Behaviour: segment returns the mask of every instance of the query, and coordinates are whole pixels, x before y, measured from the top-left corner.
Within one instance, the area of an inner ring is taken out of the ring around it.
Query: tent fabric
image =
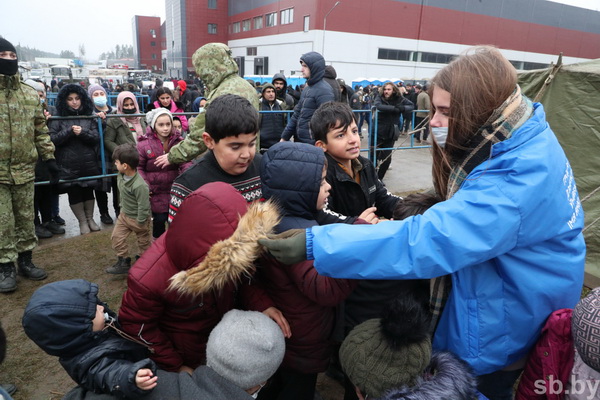
[[[558,138],[572,166],[585,215],[584,234],[587,246],[585,285],[589,287],[600,287],[600,59],[569,65],[561,65],[560,58],[557,65],[548,69],[528,71],[519,74],[519,83],[524,93],[534,100],[539,93],[538,101],[544,105],[548,122]]]

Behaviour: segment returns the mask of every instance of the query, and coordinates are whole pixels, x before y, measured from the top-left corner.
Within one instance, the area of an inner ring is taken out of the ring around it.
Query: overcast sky
[[[104,0],[95,2],[76,0],[60,0],[56,1],[40,0],[2,0],[1,11],[0,35],[16,45],[27,46],[59,54],[62,50],[69,50],[79,55],[79,44],[84,43],[87,59],[97,59],[100,54],[114,49],[117,44],[133,44],[132,19],[134,15],[159,16],[163,23],[165,14],[165,0]],[[550,0],[558,2],[596,10],[600,10],[600,0]]]

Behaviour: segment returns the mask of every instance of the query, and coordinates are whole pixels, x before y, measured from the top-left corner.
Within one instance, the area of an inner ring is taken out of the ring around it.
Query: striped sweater
[[[210,149],[206,154],[195,163],[175,180],[172,186],[170,195],[169,216],[169,222],[172,222],[175,217],[180,206],[188,195],[205,184],[212,182],[224,182],[230,184],[241,193],[248,203],[260,199],[262,195],[260,175],[260,163],[261,155],[257,153],[252,163],[244,173],[240,175],[231,175],[225,172],[219,165],[212,151]]]

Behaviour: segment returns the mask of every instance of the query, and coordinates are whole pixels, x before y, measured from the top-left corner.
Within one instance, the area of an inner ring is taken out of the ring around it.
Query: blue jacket
[[[543,107],[536,103],[533,116],[508,139],[493,146],[491,157],[473,170],[453,197],[432,207],[422,215],[371,225],[351,226],[343,224],[315,227],[307,230],[307,258],[315,260],[315,268],[322,274],[341,278],[400,279],[431,278],[451,273],[453,287],[434,336],[434,349],[451,351],[471,365],[477,375],[487,374],[503,368],[523,358],[537,340],[544,322],[555,309],[574,307],[579,298],[584,275],[585,243],[581,232],[583,225],[583,212],[570,165],[561,147],[546,121]]]
[[[325,72],[325,59],[318,53],[314,52],[310,52],[303,55],[301,58],[310,69],[310,77],[307,81],[306,87],[302,90],[300,99],[285,129],[282,134],[282,139],[289,140],[293,135],[296,141],[305,143],[314,144],[315,140],[309,129],[309,122],[314,112],[320,105],[330,101],[334,101],[334,93],[332,87],[326,82],[323,79]]]

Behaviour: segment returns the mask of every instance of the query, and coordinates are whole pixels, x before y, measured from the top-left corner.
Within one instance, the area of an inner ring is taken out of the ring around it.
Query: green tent
[[[573,169],[580,197],[585,214],[584,234],[587,246],[585,285],[589,287],[600,287],[600,59],[569,65],[562,65],[561,56],[556,64],[547,69],[530,71],[519,74],[519,83],[527,96],[543,104],[547,115],[547,119],[566,153]]]

